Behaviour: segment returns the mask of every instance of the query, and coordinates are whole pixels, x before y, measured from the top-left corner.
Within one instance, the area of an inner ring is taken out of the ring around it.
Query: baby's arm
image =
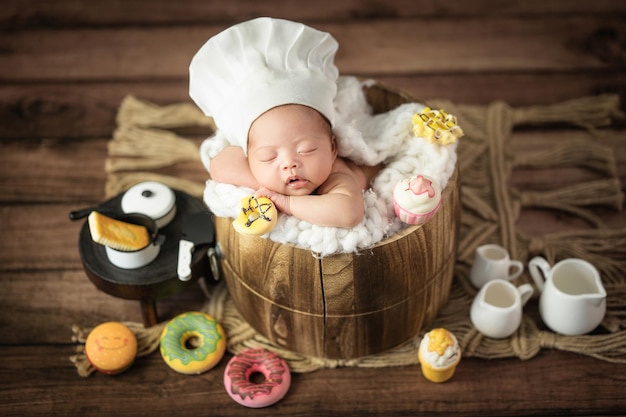
[[[210,175],[212,179],[218,182],[236,185],[237,186],[243,186],[256,189],[260,186],[252,174],[248,165],[248,161],[241,148],[236,146],[228,146],[221,150],[210,162]]]
[[[350,228],[354,227],[362,221],[364,216],[364,203],[361,188],[350,174],[343,172],[337,172],[332,174],[316,195],[289,196],[273,192],[266,189],[261,189],[256,192],[257,197],[263,195],[269,197],[275,204],[280,211],[319,226]]]

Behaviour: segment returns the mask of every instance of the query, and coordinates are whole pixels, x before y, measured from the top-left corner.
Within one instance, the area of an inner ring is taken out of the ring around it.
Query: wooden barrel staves
[[[421,226],[412,226],[358,253],[340,254],[317,258],[310,250],[257,237],[243,236],[234,231],[229,218],[216,217],[216,238],[222,250],[222,273],[234,302],[244,319],[261,334],[277,345],[306,355],[336,359],[348,359],[379,353],[409,340],[432,321],[447,300],[453,277],[460,215],[459,174],[457,169],[444,190],[442,207],[430,221]],[[366,88],[367,97],[375,112],[388,111],[407,101],[418,101],[405,94],[379,85]]]

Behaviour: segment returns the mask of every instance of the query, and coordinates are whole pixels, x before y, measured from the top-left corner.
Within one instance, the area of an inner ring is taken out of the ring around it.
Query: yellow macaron
[[[137,352],[137,340],[135,335],[128,327],[121,323],[117,322],[106,322],[95,327],[89,334],[86,340],[85,347],[85,353],[88,360],[94,368],[101,372],[108,374],[116,374],[122,372],[130,367],[136,358]]]

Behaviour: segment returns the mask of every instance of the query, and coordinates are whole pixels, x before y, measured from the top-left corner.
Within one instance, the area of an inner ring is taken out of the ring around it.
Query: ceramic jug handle
[[[523,306],[528,302],[529,298],[530,299],[534,292],[534,288],[529,284],[523,284],[516,288],[520,294],[522,307]]]
[[[543,291],[544,285],[544,279],[549,273],[551,267],[547,260],[540,256],[536,256],[530,260],[528,266],[529,272],[537,287],[541,291]]]
[[[517,260],[511,260],[509,265],[513,270],[513,272],[509,274],[508,280],[513,280],[520,276],[524,270],[524,266],[522,262]]]

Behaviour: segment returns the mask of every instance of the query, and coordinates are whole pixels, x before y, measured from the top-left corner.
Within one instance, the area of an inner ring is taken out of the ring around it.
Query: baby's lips
[[[286,185],[292,188],[298,189],[304,187],[308,182],[308,181],[300,177],[289,177],[286,183]]]

